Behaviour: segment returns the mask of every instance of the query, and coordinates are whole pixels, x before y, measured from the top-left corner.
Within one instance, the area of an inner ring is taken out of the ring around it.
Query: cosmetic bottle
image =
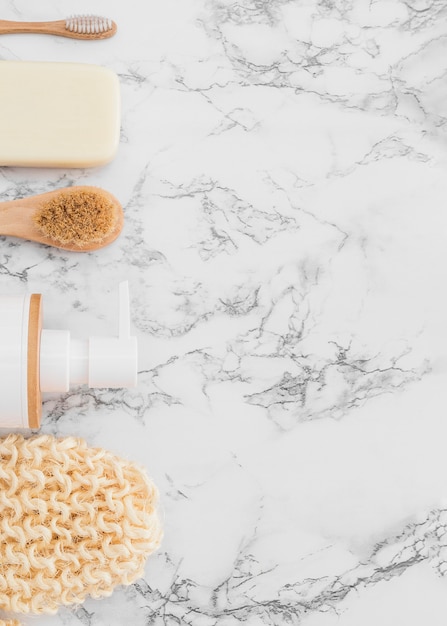
[[[123,388],[137,386],[137,339],[130,334],[130,316],[128,282],[122,282],[119,286],[119,331],[117,337],[92,336],[86,339],[73,339],[68,330],[54,330],[42,328],[42,294],[19,296],[0,296],[0,428],[39,428],[42,410],[42,392],[68,392],[71,386],[86,385],[90,388]]]

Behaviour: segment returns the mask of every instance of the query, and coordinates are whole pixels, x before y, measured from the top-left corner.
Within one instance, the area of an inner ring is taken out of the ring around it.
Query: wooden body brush
[[[117,27],[116,23],[109,19],[100,16],[90,15],[75,15],[64,20],[37,22],[14,21],[0,20],[0,34],[33,33],[54,35],[79,39],[96,40],[108,38],[112,36],[116,33]]]
[[[13,236],[72,251],[93,251],[108,245],[116,239],[122,230],[123,222],[123,213],[121,203],[111,194],[101,188],[86,186],[64,188],[25,198],[0,203],[0,235]]]

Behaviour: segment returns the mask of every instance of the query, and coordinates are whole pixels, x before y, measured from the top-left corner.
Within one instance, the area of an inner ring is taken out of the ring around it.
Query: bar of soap
[[[0,165],[9,166],[82,168],[101,165],[113,160],[118,147],[120,131],[120,91],[118,76],[109,69],[97,65],[57,62],[0,61]]]

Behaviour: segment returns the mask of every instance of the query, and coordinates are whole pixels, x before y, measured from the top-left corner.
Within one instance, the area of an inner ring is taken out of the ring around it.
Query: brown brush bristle
[[[117,220],[114,204],[101,192],[74,189],[64,191],[42,204],[33,217],[35,225],[44,235],[61,244],[73,244],[81,246],[101,241],[114,230]]]

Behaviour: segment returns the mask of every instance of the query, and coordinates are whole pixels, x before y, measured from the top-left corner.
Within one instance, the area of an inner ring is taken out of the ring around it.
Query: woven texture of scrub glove
[[[24,438],[20,435],[12,434],[0,440],[0,609],[9,613],[54,614],[61,605],[81,604],[87,597],[99,598],[109,596],[116,586],[130,584],[143,575],[146,559],[160,544],[162,532],[157,510],[158,494],[157,489],[142,468],[103,449],[89,447],[84,440],[71,437],[59,439],[46,435]],[[17,626],[18,622],[12,619],[0,622],[0,626]]]

